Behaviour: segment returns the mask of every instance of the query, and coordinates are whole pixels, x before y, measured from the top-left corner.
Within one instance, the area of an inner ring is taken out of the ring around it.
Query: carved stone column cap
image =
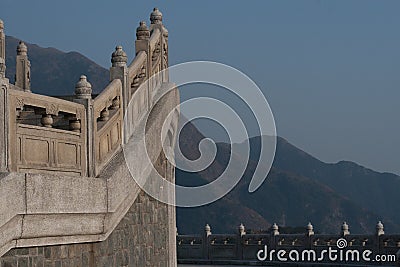
[[[246,234],[245,230],[245,226],[241,223],[238,228],[240,236],[241,235],[242,236]]]
[[[312,224],[311,223],[311,222],[309,222],[306,228],[307,228],[307,235],[312,236],[310,235],[314,235],[314,230],[313,232],[314,228]]]
[[[151,25],[152,24],[162,24],[162,14],[156,6],[153,10],[153,11],[150,16]]]
[[[384,226],[382,222],[380,221],[379,221],[376,226],[376,232],[378,236],[383,235],[384,235]]]
[[[28,49],[24,42],[22,41],[20,41],[18,46],[17,47],[17,55],[27,55],[27,51]]]
[[[342,235],[349,235],[350,233],[349,228],[349,224],[348,226],[347,222],[343,222],[342,227]]]
[[[112,54],[111,63],[112,61],[112,66],[122,66],[126,65],[127,61],[127,55],[123,50],[122,46],[120,45],[118,45],[115,49],[115,50]]]
[[[139,25],[136,30],[136,34],[137,40],[145,40],[149,39],[150,35],[150,32],[145,22],[146,21],[141,21]]]
[[[275,223],[274,223],[271,228],[272,229],[271,234],[275,236],[279,235],[279,228],[277,224]]]
[[[85,75],[81,75],[79,81],[76,83],[75,88],[75,93],[78,98],[89,99],[91,98],[92,91],[92,87],[90,83],[87,81],[87,77]]]
[[[4,30],[4,24],[3,20],[0,19],[0,30]]]

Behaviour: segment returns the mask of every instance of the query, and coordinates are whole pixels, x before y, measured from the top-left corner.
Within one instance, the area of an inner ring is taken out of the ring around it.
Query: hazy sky
[[[51,46],[66,51],[78,51],[105,67],[109,67],[110,55],[116,44],[122,44],[131,59],[134,51],[135,30],[140,20],[148,20],[152,8],[157,5],[164,14],[164,23],[169,30],[170,64],[193,60],[210,60],[225,63],[237,68],[252,78],[262,89],[270,104],[275,116],[278,134],[318,158],[328,162],[351,160],[376,170],[400,173],[400,104],[400,1],[316,1],[166,1],[162,2],[146,1],[39,1],[0,0],[0,18],[4,20],[8,34],[45,47]]]

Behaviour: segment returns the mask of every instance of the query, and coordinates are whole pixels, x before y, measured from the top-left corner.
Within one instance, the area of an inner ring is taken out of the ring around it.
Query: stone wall
[[[133,266],[137,267],[148,266],[155,267],[170,266],[170,253],[175,253],[175,249],[168,246],[169,243],[170,219],[168,215],[168,206],[153,199],[143,192],[141,192],[128,212],[109,237],[104,242],[39,247],[12,249],[0,259],[0,267],[60,267],[71,266],[76,267],[80,266],[84,267],[93,266],[97,267],[126,266]]]

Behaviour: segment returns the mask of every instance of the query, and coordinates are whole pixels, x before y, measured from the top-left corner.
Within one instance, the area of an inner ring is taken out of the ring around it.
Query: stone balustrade
[[[8,115],[8,123],[7,128],[9,132],[8,147],[9,148],[8,167],[11,172],[27,172],[31,173],[44,172],[58,172],[66,174],[85,175],[87,167],[85,160],[85,154],[87,154],[86,144],[86,132],[84,131],[86,124],[85,109],[82,105],[64,100],[36,94],[20,90],[15,87],[7,89]]]
[[[30,65],[27,46],[22,42],[18,45],[16,84],[11,84],[5,76],[5,45],[4,24],[1,30],[1,62],[0,75],[1,91],[0,98],[3,104],[0,120],[3,126],[1,137],[1,171],[40,173],[60,173],[74,175],[96,177],[129,139],[135,128],[154,104],[152,99],[163,83],[168,83],[168,75],[159,73],[168,67],[168,32],[160,22],[162,18],[162,13],[155,9],[152,14],[152,23],[149,30],[145,22],[141,22],[136,31],[136,55],[127,67],[128,58],[121,46],[117,46],[112,55],[110,73],[110,83],[100,94],[93,99],[91,84],[87,77],[82,75],[75,87],[75,94],[70,101],[32,93],[30,86]],[[147,82],[143,90],[136,90],[153,76],[151,81]],[[128,122],[124,128],[124,115]]]
[[[201,235],[177,235],[177,244],[178,262],[183,263],[227,263],[239,262],[257,265],[258,260],[257,255],[258,251],[263,250],[266,245],[269,251],[273,250],[277,251],[282,250],[288,251],[295,250],[300,252],[303,250],[312,250],[316,252],[316,255],[320,255],[322,250],[334,249],[338,249],[337,242],[340,238],[347,241],[345,249],[362,251],[367,249],[373,251],[374,254],[387,255],[396,255],[397,259],[397,264],[400,264],[400,234],[384,234],[383,225],[380,221],[376,227],[376,233],[367,235],[350,234],[349,227],[346,222],[342,226],[341,233],[336,235],[320,234],[315,234],[311,223],[308,224],[303,234],[279,234],[279,227],[275,224],[272,226],[270,232],[265,234],[247,234],[243,225],[239,226],[237,234],[212,234],[210,225],[206,225],[205,230]],[[369,263],[367,264],[390,265],[396,265],[396,262],[387,262],[386,264],[380,263]],[[359,262],[353,262],[353,264],[365,264],[362,260]]]

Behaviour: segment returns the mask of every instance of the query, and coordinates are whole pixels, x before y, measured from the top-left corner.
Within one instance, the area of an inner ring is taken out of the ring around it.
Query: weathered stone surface
[[[26,185],[27,209],[27,213],[31,214],[38,213],[45,214],[56,213],[103,213],[107,211],[107,194],[106,181],[102,180],[103,179],[92,178],[71,177],[62,175],[31,174],[27,174]]]
[[[25,174],[13,173],[2,173],[0,179],[0,227],[6,222],[14,217],[18,214],[22,214],[25,213]]]
[[[175,253],[175,248],[168,246],[169,226],[170,222],[168,216],[168,206],[154,200],[143,192],[141,192],[122,220],[108,238],[101,242],[62,245],[12,249],[0,258],[0,266],[18,267],[22,265],[42,267],[49,266],[73,266],[94,267],[103,266],[107,267],[114,266],[175,266],[173,265],[168,265],[170,253]]]
[[[84,217],[79,214],[61,214],[59,215],[25,215],[21,238],[33,238],[53,236],[62,236],[67,232],[71,235],[88,235],[92,234],[94,235],[103,233],[103,225],[104,215],[100,214],[88,214]]]

